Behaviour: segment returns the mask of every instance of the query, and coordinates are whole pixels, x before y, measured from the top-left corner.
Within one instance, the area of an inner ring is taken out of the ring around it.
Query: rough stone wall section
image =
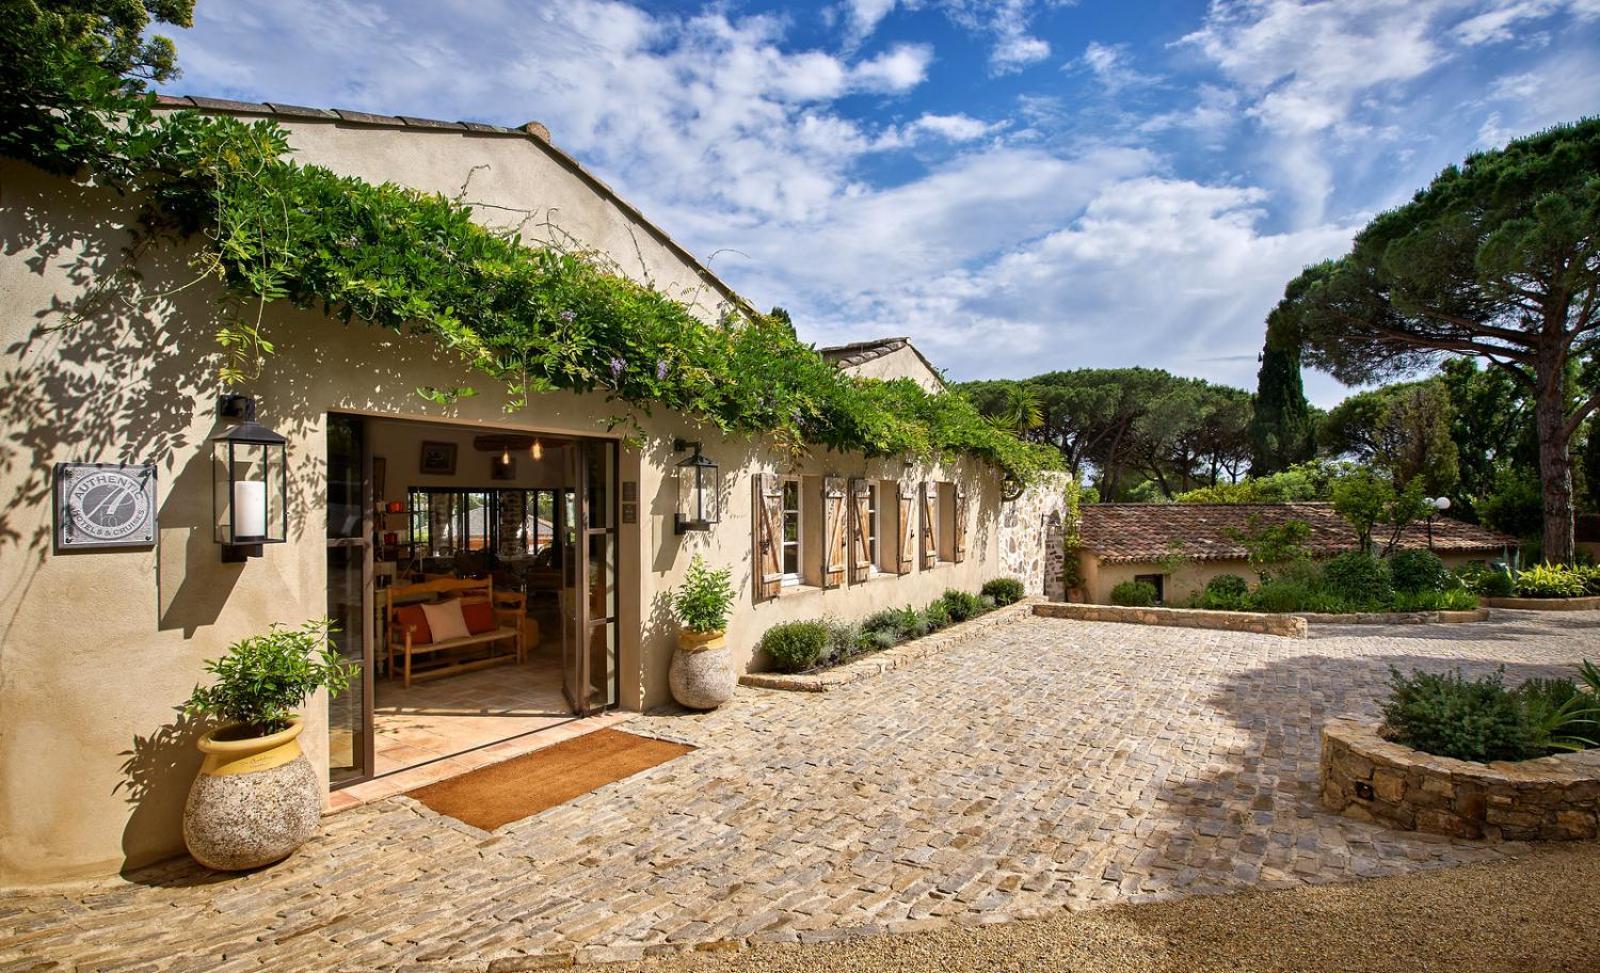
[[[1448,610],[1405,612],[1314,613],[1310,612],[1293,613],[1311,623],[1322,624],[1390,625],[1403,624],[1460,624],[1487,621],[1491,617],[1488,609],[1481,608],[1469,610]]]
[[[1538,611],[1586,611],[1600,609],[1600,596],[1585,596],[1569,598],[1490,597],[1482,599],[1482,604],[1487,607],[1515,610]]]
[[[1034,613],[1041,616],[1095,622],[1108,622],[1233,631],[1304,639],[1308,631],[1305,618],[1293,615],[1186,609],[1128,607],[1107,605],[1042,603],[1034,605]]]
[[[997,609],[978,618],[951,626],[943,630],[822,672],[795,674],[769,673],[748,673],[740,677],[740,685],[755,688],[807,692],[825,692],[904,667],[914,661],[944,650],[969,638],[1030,616],[1033,602],[1026,598],[1023,602]]]
[[[1392,828],[1470,839],[1508,840],[1580,840],[1596,838],[1600,815],[1600,760],[1593,751],[1524,761],[1483,764],[1430,755],[1383,739],[1375,725],[1340,719],[1324,726],[1321,757],[1322,801],[1327,808],[1347,817]]]
[[[1003,574],[1023,580],[1028,595],[1046,597],[1053,601],[1065,599],[1061,582],[1063,525],[1067,514],[1066,489],[1071,480],[1067,473],[1045,473],[1016,500],[1002,502],[998,520],[999,562]],[[1056,529],[1051,530],[1052,518]]]

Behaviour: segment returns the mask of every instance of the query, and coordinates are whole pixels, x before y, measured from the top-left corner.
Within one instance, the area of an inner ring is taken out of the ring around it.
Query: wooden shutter
[[[825,477],[823,479],[823,547],[822,582],[824,588],[838,587],[844,583],[847,559],[847,527],[848,519],[846,482],[843,477]]]
[[[754,501],[753,506],[756,547],[754,560],[755,596],[758,601],[778,597],[782,586],[782,557],[781,553],[783,493],[781,480],[777,475],[764,473],[754,475]]]
[[[954,497],[953,552],[953,558],[955,562],[964,562],[966,555],[967,527],[967,498],[964,486],[958,483],[953,486]]]
[[[851,516],[849,549],[850,555],[851,583],[866,581],[871,576],[872,562],[871,550],[868,539],[871,514],[870,483],[863,479],[852,479],[850,483],[849,500]]]
[[[936,485],[925,482],[920,485],[922,513],[922,559],[924,569],[936,566],[938,556],[937,543],[937,519]]]
[[[915,553],[913,545],[915,537],[913,527],[915,511],[912,487],[908,484],[902,483],[897,486],[898,510],[896,560],[898,574],[909,574],[913,570]]]

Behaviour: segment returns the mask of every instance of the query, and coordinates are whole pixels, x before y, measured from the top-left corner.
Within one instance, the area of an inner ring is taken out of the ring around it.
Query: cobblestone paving
[[[696,744],[698,751],[489,835],[398,797],[327,819],[325,833],[284,865],[244,877],[217,878],[179,864],[92,888],[0,894],[0,969],[527,970],[542,956],[600,960],[734,940],[825,939],[1038,914],[1044,910],[1232,889],[1347,880],[1521,854],[1525,846],[1468,844],[1381,830],[1323,813],[1315,802],[1319,727],[1328,716],[1372,713],[1389,665],[1485,670],[1503,662],[1514,680],[1600,653],[1600,612],[1545,617],[1501,612],[1484,625],[1316,628],[1310,640],[1032,618],[986,633],[909,667],[823,695],[741,689],[733,705],[712,715],[643,717],[628,728]]]

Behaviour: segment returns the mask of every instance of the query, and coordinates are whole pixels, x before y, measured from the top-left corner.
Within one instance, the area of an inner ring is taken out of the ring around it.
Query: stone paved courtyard
[[[325,834],[284,865],[245,877],[214,877],[181,863],[96,887],[0,894],[0,969],[322,970],[531,968],[535,956],[600,960],[733,940],[821,939],[990,921],[1115,901],[1354,879],[1524,854],[1524,846],[1470,844],[1389,832],[1322,813],[1315,801],[1319,726],[1329,716],[1373,713],[1389,665],[1484,670],[1503,663],[1513,681],[1600,654],[1600,612],[1539,616],[1504,612],[1478,626],[1315,627],[1310,640],[1031,618],[985,634],[903,669],[824,695],[742,689],[733,705],[712,715],[643,716],[626,729],[694,743],[696,752],[489,834],[432,813],[401,797],[328,818]]]

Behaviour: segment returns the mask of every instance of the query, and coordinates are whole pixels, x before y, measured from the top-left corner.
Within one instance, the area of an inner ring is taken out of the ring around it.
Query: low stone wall
[[[844,665],[816,673],[794,674],[770,673],[746,673],[739,678],[740,685],[756,688],[806,692],[824,692],[899,668],[972,637],[1029,616],[1036,599],[1026,599],[1021,602],[995,610],[972,620],[954,625],[940,631],[888,649],[872,653]]]
[[[1293,638],[1305,638],[1307,633],[1306,619],[1295,615],[1189,609],[1128,607],[1093,604],[1070,604],[1048,603],[1033,606],[1035,615],[1084,621],[1155,625],[1255,633]]]
[[[1294,613],[1314,624],[1369,624],[1380,625],[1403,624],[1454,624],[1486,621],[1490,616],[1486,607],[1472,610],[1440,611],[1349,613]]]
[[[1482,599],[1482,604],[1487,607],[1504,609],[1542,611],[1571,611],[1600,610],[1600,595],[1571,598],[1534,598],[1512,597],[1490,597]]]
[[[1500,840],[1572,840],[1596,838],[1600,807],[1600,756],[1592,752],[1486,765],[1431,755],[1382,739],[1376,726],[1340,719],[1324,727],[1321,759],[1322,803],[1331,810],[1351,818],[1401,830],[1412,830],[1460,838]]]

